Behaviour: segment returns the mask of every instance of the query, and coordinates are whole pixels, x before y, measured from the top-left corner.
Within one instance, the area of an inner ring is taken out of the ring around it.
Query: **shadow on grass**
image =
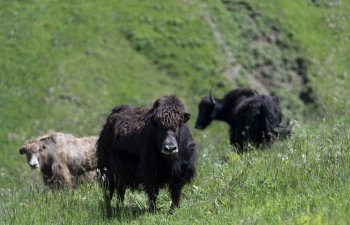
[[[101,200],[99,203],[100,209],[101,209],[101,213],[103,220],[109,220],[111,221],[116,220],[122,222],[129,222],[133,220],[146,213],[150,213],[150,211],[145,208],[139,206],[133,205],[128,205],[113,207],[112,205],[111,212],[107,213],[105,202]]]

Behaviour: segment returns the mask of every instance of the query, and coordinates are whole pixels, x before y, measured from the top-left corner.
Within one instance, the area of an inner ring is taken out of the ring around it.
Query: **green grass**
[[[349,198],[350,124],[349,100],[349,25],[347,18],[350,4],[342,0],[340,5],[316,5],[306,1],[247,1],[261,17],[255,24],[249,24],[247,12],[230,8],[238,1],[187,0],[183,1],[105,1],[101,3],[90,1],[12,1],[0,0],[0,194],[0,224],[105,224],[109,223],[138,224],[346,224],[350,208]],[[105,221],[101,189],[94,183],[83,185],[72,191],[52,191],[45,188],[38,171],[31,171],[17,151],[26,139],[54,130],[72,133],[78,136],[97,135],[108,113],[115,105],[124,104],[151,106],[154,100],[161,95],[175,93],[183,100],[192,116],[190,123],[192,128],[196,117],[198,100],[216,83],[215,95],[219,97],[232,88],[249,84],[249,75],[255,62],[253,57],[252,36],[270,32],[273,24],[282,29],[282,40],[296,48],[280,51],[271,44],[260,49],[258,60],[271,60],[278,70],[271,70],[272,90],[280,96],[284,112],[292,119],[297,119],[291,139],[277,142],[263,151],[252,151],[241,156],[232,152],[229,147],[227,125],[215,122],[205,131],[192,130],[199,149],[197,164],[198,173],[193,183],[184,189],[182,207],[169,215],[170,200],[167,191],[161,191],[157,214],[147,212],[146,197],[143,193],[127,193],[125,207],[119,212],[115,211],[112,221]],[[292,92],[278,86],[289,78],[280,70],[283,56],[292,60],[300,55],[308,61],[307,73],[311,85],[317,96],[318,112],[302,104],[297,94],[301,87],[292,82]],[[241,65],[240,73],[227,76],[224,71],[231,66],[226,57],[228,47],[232,52],[235,65]],[[225,43],[218,43],[214,32],[220,33]],[[208,24],[208,17],[216,25],[216,31]]]
[[[293,34],[293,39],[299,43],[301,53],[311,62],[309,72],[312,85],[315,89],[323,110],[328,110],[331,108],[336,111],[350,107],[347,97],[350,83],[349,75],[350,67],[350,54],[349,23],[346,22],[350,8],[350,3],[347,1],[337,2],[339,1],[317,1],[324,4],[312,4],[311,1],[285,1],[272,0],[269,4],[265,4],[261,1],[249,0],[249,2],[255,6],[257,10],[283,24],[283,27]]]
[[[147,212],[146,197],[143,193],[128,193],[124,207],[121,211],[115,211],[112,222],[150,224],[154,223],[195,224],[207,223],[212,224],[243,224],[247,223],[272,224],[330,224],[346,224],[350,213],[349,168],[350,156],[348,147],[350,143],[349,114],[342,118],[321,118],[314,123],[304,124],[295,122],[295,132],[291,139],[278,142],[265,151],[252,151],[241,156],[231,152],[224,135],[214,139],[204,135],[196,137],[200,147],[200,153],[197,163],[198,173],[194,182],[185,188],[183,193],[182,206],[171,215],[168,214],[170,200],[167,192],[162,191],[158,203],[158,212],[154,214]],[[73,191],[58,191],[54,192],[43,189],[38,173],[25,171],[20,177],[12,178],[16,181],[14,186],[1,189],[2,204],[1,209],[4,224],[87,224],[97,224],[104,223],[102,193],[97,184],[90,184],[84,185]],[[1,175],[4,179],[10,179],[6,173]],[[33,183],[32,179],[39,181]]]

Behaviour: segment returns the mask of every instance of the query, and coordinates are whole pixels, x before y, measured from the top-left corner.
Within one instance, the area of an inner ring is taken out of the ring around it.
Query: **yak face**
[[[199,110],[197,120],[195,126],[196,129],[200,129],[201,130],[206,128],[212,121],[215,117],[215,102],[212,101],[209,96],[205,96],[199,104]]]
[[[35,156],[37,155],[32,153],[28,153],[26,154],[27,158],[27,161],[29,165],[32,169],[36,169],[40,168],[40,164],[37,156]]]
[[[150,118],[152,122],[156,129],[156,137],[157,147],[163,155],[171,156],[175,156],[179,153],[178,144],[179,136],[181,127],[185,125],[189,119],[190,119],[191,115],[185,111],[185,107],[177,97],[173,95],[169,96],[164,96],[156,100],[153,107],[150,111]]]
[[[179,125],[174,127],[164,126],[164,123],[159,122],[157,121],[153,123],[155,125],[156,131],[156,137],[157,147],[160,151],[161,154],[169,156],[175,156],[177,155],[179,151],[178,146],[178,142],[180,134],[181,127],[186,124],[189,119],[190,119],[190,114],[188,113],[183,113],[183,120],[178,124]]]
[[[156,130],[156,137],[157,147],[160,151],[161,154],[169,156],[176,156],[179,151],[178,146],[179,134],[182,126],[186,124],[190,118],[190,114],[185,111],[185,108],[181,101],[175,96],[164,96],[156,100],[152,108],[149,113],[150,119]]]
[[[43,150],[48,151],[51,147],[51,145],[55,143],[55,140],[50,136],[44,136],[40,138],[35,140],[30,140],[23,145],[20,149],[19,152],[21,155],[26,154],[27,160],[28,165],[33,169],[37,169],[40,168],[40,154],[41,156]]]
[[[157,137],[158,149],[159,147],[161,153],[165,155],[175,155],[178,153],[178,149],[177,136],[178,138],[177,131],[179,129],[170,129],[163,127],[158,127],[157,130]]]
[[[37,169],[40,168],[39,156],[40,148],[37,143],[33,143],[33,144],[23,146],[20,150],[19,152],[21,155],[25,154],[27,158],[27,162],[29,166],[33,169]]]

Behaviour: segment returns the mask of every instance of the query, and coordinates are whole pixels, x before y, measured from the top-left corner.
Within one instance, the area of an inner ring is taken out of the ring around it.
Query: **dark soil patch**
[[[283,29],[277,21],[271,19],[257,11],[248,3],[244,1],[235,1],[223,0],[223,2],[232,15],[232,19],[239,25],[241,41],[239,49],[235,49],[235,56],[246,72],[245,75],[251,86],[261,92],[280,96],[285,106],[293,111],[303,111],[303,104],[316,104],[317,101],[308,76],[308,68],[310,63],[302,54],[297,44],[293,39],[293,34]]]

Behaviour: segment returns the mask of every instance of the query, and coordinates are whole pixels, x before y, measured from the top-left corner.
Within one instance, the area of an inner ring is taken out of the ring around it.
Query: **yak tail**
[[[102,176],[104,172],[108,166],[108,147],[109,149],[112,143],[112,139],[110,137],[111,128],[112,126],[106,122],[106,123],[101,131],[98,139],[96,143],[96,152],[97,164],[97,168],[99,172],[98,176]]]
[[[261,114],[262,122],[262,129],[266,136],[268,137],[264,137],[270,140],[274,140],[278,138],[279,137],[284,137],[282,138],[289,136],[291,133],[291,127],[290,127],[288,122],[281,121],[281,120],[278,116],[274,111],[274,107],[270,105],[264,104],[262,104],[261,108],[262,116]]]

